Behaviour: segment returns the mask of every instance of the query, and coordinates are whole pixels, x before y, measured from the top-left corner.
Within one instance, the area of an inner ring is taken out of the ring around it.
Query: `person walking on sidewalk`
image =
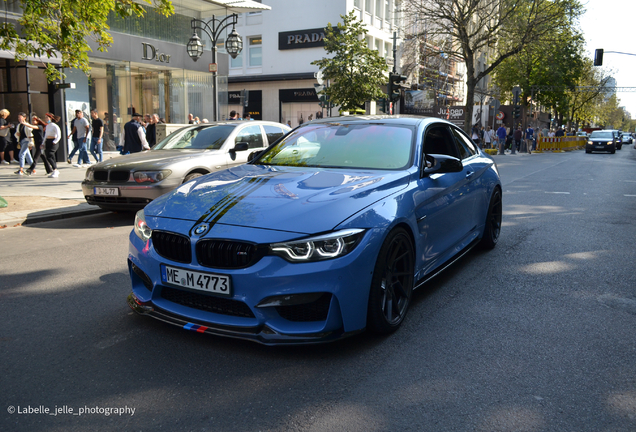
[[[32,135],[30,127],[27,127],[26,118],[26,113],[20,112],[18,116],[19,125],[15,135],[18,140],[20,149],[19,158],[20,166],[19,170],[14,173],[21,176],[25,174],[24,170],[25,160],[30,164],[34,163],[29,149],[31,142]]]
[[[45,117],[47,125],[45,129],[45,168],[50,175],[47,177],[56,178],[59,176],[59,172],[57,168],[56,158],[55,156],[59,146],[59,142],[61,138],[61,131],[59,127],[56,123],[60,122],[60,117],[50,113],[46,113]]]
[[[44,162],[45,158],[42,152],[44,133],[44,128],[46,124],[43,120],[39,119],[35,113],[31,113],[31,124],[25,122],[26,126],[32,129],[32,133],[35,150],[33,157],[33,162],[27,170],[28,175],[36,174],[36,169],[37,161],[40,157]]]
[[[142,114],[135,113],[130,121],[124,125],[124,132],[121,143],[123,147],[123,154],[140,152],[143,150],[149,150],[150,146],[148,145],[144,131],[139,122]]]
[[[521,126],[518,126],[517,130],[515,130],[513,134],[514,142],[512,148],[512,154],[513,152],[514,154],[515,150],[520,151],[522,138],[523,137],[523,133],[521,129]]]
[[[534,140],[534,129],[530,126],[528,126],[525,136],[526,148],[527,153],[530,154],[532,153],[533,144]]]
[[[484,148],[481,142],[481,136],[479,126],[475,124],[472,129],[471,136],[471,138],[476,145],[480,148]]]
[[[67,163],[71,164],[72,163],[72,159],[75,154],[79,149],[79,144],[77,138],[77,131],[75,127],[75,122],[77,121],[79,114],[82,110],[75,110],[75,118],[71,120],[70,125],[71,130],[74,131],[70,134],[72,135],[73,148],[67,159]],[[78,162],[79,160],[79,155],[78,157]]]
[[[492,148],[492,132],[490,126],[487,126],[483,136],[484,146],[484,147],[488,149]]]
[[[104,125],[103,121],[99,118],[97,109],[91,110],[92,124],[92,135],[90,151],[97,163],[102,162],[103,158],[103,145]]]
[[[88,157],[87,146],[86,141],[88,132],[90,128],[88,121],[84,117],[82,110],[76,110],[76,119],[74,120],[72,132],[69,134],[68,139],[76,133],[77,139],[77,147],[75,147],[69,156],[67,162],[71,162],[74,154],[77,149],[79,149],[78,163],[72,166],[81,167],[83,163],[90,166],[90,161]]]
[[[0,112],[0,159],[2,164],[8,165],[13,157],[13,150],[8,150],[10,143],[10,131],[13,126],[6,120],[10,114],[9,110],[3,109]],[[7,153],[9,161],[4,158],[4,157],[5,149]]]
[[[506,128],[502,124],[497,130],[496,135],[497,133],[499,148],[499,155],[505,155],[504,147],[506,142],[507,132]]]

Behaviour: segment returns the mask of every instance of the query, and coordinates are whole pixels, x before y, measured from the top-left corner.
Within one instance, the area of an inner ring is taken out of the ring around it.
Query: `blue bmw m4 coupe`
[[[434,118],[394,116],[360,116],[316,120],[298,127],[258,154],[253,154],[249,163],[194,179],[158,198],[137,213],[130,239],[128,262],[133,288],[127,302],[134,311],[192,331],[246,339],[270,345],[327,342],[368,330],[384,335],[395,331],[405,319],[413,291],[477,245],[492,249],[498,242],[502,217],[502,189],[495,161],[479,149],[464,132],[449,122]]]

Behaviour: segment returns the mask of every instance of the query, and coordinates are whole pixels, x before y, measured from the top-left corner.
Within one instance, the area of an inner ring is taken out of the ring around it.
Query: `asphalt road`
[[[473,251],[448,271],[417,292],[408,317],[400,331],[384,339],[366,334],[328,345],[276,348],[190,332],[133,314],[124,302],[129,289],[126,265],[127,241],[133,215],[111,213],[2,230],[0,234],[0,431],[166,430],[171,431],[632,431],[636,430],[636,258],[636,150],[627,145],[614,155],[574,153],[497,156],[504,185],[504,227],[498,247],[490,252]],[[105,408],[122,409],[106,416]]]

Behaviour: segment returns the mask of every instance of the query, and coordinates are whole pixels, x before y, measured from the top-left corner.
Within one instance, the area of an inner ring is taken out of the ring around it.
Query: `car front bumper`
[[[594,143],[592,144],[586,143],[586,148],[585,146],[586,151],[591,152],[589,151],[606,152],[611,152],[616,150],[616,145],[614,144],[608,145],[604,143]]]
[[[165,181],[155,184],[147,185],[132,183],[115,183],[88,181],[82,181],[82,192],[88,204],[96,205],[102,208],[116,210],[134,210],[142,208],[153,200],[166,193],[174,189],[178,184]],[[97,187],[111,189],[116,189],[116,194],[100,195],[95,193]]]
[[[369,230],[354,250],[345,256],[336,259],[309,263],[290,263],[277,256],[265,256],[248,268],[227,270],[214,269],[200,266],[195,257],[191,264],[176,263],[159,256],[154,249],[151,240],[145,243],[131,232],[128,263],[133,289],[126,302],[135,312],[196,332],[250,340],[268,345],[300,344],[328,342],[358,333],[365,329],[370,285],[382,234],[381,230]],[[231,297],[223,297],[203,292],[172,286],[161,281],[161,264],[231,277],[232,291]],[[270,299],[280,299],[290,304],[267,305]],[[320,294],[318,301],[313,298]]]

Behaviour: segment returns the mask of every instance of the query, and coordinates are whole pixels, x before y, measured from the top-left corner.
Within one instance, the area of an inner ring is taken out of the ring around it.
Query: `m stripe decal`
[[[266,177],[256,177],[249,179],[247,185],[236,186],[235,191],[229,193],[211,208],[202,216],[197,221],[192,227],[190,231],[191,236],[194,228],[203,222],[207,222],[210,226],[210,228],[220,220],[225,214],[246,197],[268,182],[272,176]]]

